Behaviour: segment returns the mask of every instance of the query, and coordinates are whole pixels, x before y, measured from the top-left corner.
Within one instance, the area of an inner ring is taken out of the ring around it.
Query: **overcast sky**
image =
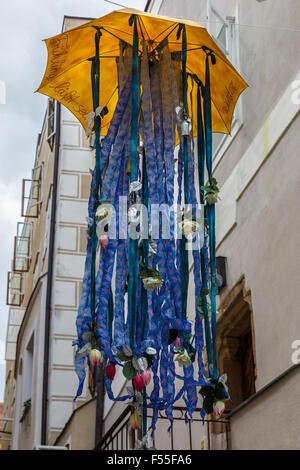
[[[0,178],[0,290],[0,403],[3,399],[5,376],[5,366],[4,357],[8,308],[6,304],[6,295],[7,273],[10,269],[13,252],[13,238],[16,233],[17,222],[21,220],[21,178],[30,178],[35,156],[36,139],[41,128],[45,110],[47,97],[34,92],[39,86],[45,69],[47,57],[46,47],[42,40],[60,33],[64,15],[98,18],[120,7],[110,4],[103,0],[12,0],[7,2],[0,0],[0,163],[1,167]],[[142,10],[146,4],[145,0],[121,0],[117,3]],[[2,105],[3,97],[1,82],[5,84],[6,92],[6,103]]]

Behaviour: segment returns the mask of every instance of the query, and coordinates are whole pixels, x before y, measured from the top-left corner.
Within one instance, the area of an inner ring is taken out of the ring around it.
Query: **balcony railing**
[[[166,416],[160,413],[157,424],[155,434],[152,445],[153,449],[178,450],[228,450],[231,448],[230,443],[230,423],[225,414],[221,419],[206,419],[202,420],[199,413],[200,409],[196,410],[193,422],[190,421],[185,425],[185,414],[186,410],[184,407],[174,406],[174,423],[169,434],[165,432],[168,426],[168,420]],[[131,412],[130,406],[127,406],[113,425],[106,433],[97,445],[95,450],[129,450],[137,448],[138,441],[141,441],[141,431],[131,431],[129,424],[129,419]],[[151,419],[151,413],[149,409],[148,418]],[[185,439],[183,439],[183,432]],[[163,436],[163,443],[161,438]]]
[[[21,306],[24,297],[23,292],[23,278],[22,273],[14,272],[8,272],[7,287],[7,296],[6,301],[7,305],[14,306]]]

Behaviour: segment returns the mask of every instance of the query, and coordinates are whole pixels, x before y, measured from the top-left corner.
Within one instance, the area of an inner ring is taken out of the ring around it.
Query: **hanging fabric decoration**
[[[190,421],[198,408],[202,417],[224,407],[217,403],[229,398],[225,374],[219,377],[217,358],[216,261],[215,205],[219,198],[219,189],[212,169],[212,131],[229,133],[235,104],[239,95],[247,86],[206,31],[195,23],[169,19],[134,10],[124,9],[88,23],[47,41],[49,58],[46,73],[39,90],[61,102],[74,113],[95,143],[95,167],[92,173],[87,222],[87,250],[81,296],[76,323],[77,331],[75,367],[79,382],[76,398],[82,394],[87,366],[92,372],[99,362],[105,363],[105,384],[108,398],[113,401],[130,402],[133,411],[129,423],[133,430],[142,429],[142,440],[138,444],[139,449],[149,447],[149,431],[153,437],[160,411],[164,411],[172,428],[174,404],[179,400],[186,405],[185,421]],[[113,384],[115,377],[127,383],[126,392],[115,396]],[[62,80],[66,76],[68,90],[62,90]],[[90,73],[89,82],[83,79],[87,69]],[[146,417],[151,408],[151,421]]]

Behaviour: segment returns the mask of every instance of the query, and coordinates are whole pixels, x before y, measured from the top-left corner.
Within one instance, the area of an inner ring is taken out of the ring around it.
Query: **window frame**
[[[207,30],[219,47],[224,51],[224,47],[216,37],[211,33],[211,18],[212,14],[218,17],[227,26],[226,31],[226,55],[228,59],[236,69],[240,72],[239,36],[239,33],[237,28],[239,12],[239,5],[237,5],[235,16],[227,16],[225,20],[224,20],[215,7],[212,7],[211,0],[207,0]],[[235,108],[231,128],[231,135],[227,134],[224,134],[220,141],[213,151],[213,156],[214,168],[217,166],[228,148],[243,125],[242,100],[240,96]]]
[[[6,303],[8,306],[12,306],[19,307],[22,305],[24,299],[23,286],[23,273],[10,271],[9,273],[8,271],[7,282],[7,288]],[[20,284],[19,289],[12,287],[11,286],[11,280],[12,282],[14,276],[19,276],[20,278]],[[11,299],[10,297],[16,296],[14,295],[17,295],[19,299],[19,303],[13,303],[10,301]],[[16,294],[10,294],[10,292],[13,288],[18,293]]]
[[[48,98],[47,112],[46,121],[46,139],[52,151],[53,149],[54,141],[54,137],[56,133],[55,123],[56,113],[56,101],[52,98]],[[50,126],[49,124],[50,120],[53,121],[53,127],[51,131],[49,133]]]

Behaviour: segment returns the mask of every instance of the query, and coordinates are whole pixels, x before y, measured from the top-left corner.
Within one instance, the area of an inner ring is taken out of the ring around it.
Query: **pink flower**
[[[101,352],[99,350],[95,349],[91,349],[89,353],[89,357],[91,365],[94,366],[95,366],[100,363],[101,357]]]
[[[136,375],[134,379],[134,386],[136,390],[136,391],[141,392],[142,392],[144,385],[144,381],[141,375]]]
[[[213,409],[216,416],[221,416],[225,408],[225,406],[224,402],[220,401],[218,401],[213,404]]]
[[[134,430],[141,429],[142,425],[142,422],[141,417],[138,413],[134,412],[130,417],[129,419],[129,423],[130,427]]]
[[[109,378],[107,379],[113,380],[115,376],[116,370],[116,368],[114,364],[108,364],[106,367],[105,371],[106,375]]]
[[[104,234],[100,236],[99,241],[102,248],[105,249],[107,248],[109,240],[107,235]]]
[[[179,337],[178,336],[175,340],[174,344],[176,348],[180,348],[181,346],[181,341]]]
[[[151,379],[151,373],[147,370],[146,370],[142,372],[141,376],[143,380],[144,386],[146,386],[150,383]]]

